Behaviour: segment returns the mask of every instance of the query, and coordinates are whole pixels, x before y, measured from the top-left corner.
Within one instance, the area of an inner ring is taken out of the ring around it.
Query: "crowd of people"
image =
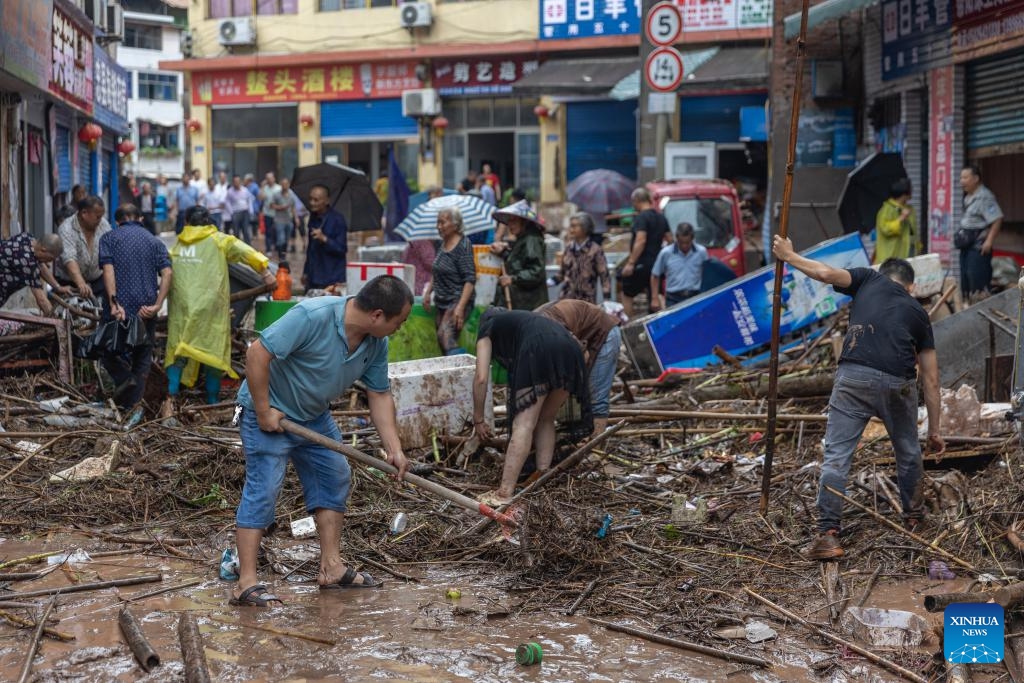
[[[169,388],[161,413],[170,420],[182,386],[193,386],[203,375],[208,403],[219,402],[222,375],[237,377],[231,363],[229,263],[245,263],[270,287],[275,283],[269,256],[250,244],[262,225],[266,250],[282,261],[298,240],[306,239],[302,284],[308,293],[342,294],[346,277],[348,233],[345,217],[331,206],[329,188],[315,185],[303,201],[271,172],[258,185],[251,175],[202,180],[197,171],[172,193],[145,184],[114,212],[115,226],[108,225],[103,199],[76,191],[74,211],[65,212],[56,232],[37,239],[24,234],[0,242],[0,301],[28,285],[44,314],[53,308],[41,286],[44,281],[58,294],[100,301],[105,324],[132,324],[138,329],[130,348],[102,349],[101,362],[115,383],[112,397],[119,407],[138,416],[154,353],[156,319],[166,303],[168,332],[163,361]],[[617,279],[627,316],[634,314],[634,298],[645,293],[652,311],[676,305],[701,291],[701,270],[710,257],[688,222],[670,227],[643,187],[632,192],[634,217],[629,252],[616,272],[609,270],[592,215],[573,213],[557,280],[563,285],[559,300],[549,301],[543,224],[528,201],[509,188],[503,196],[498,178],[487,166],[470,181],[491,206],[510,200],[492,215],[498,226],[487,250],[503,263],[492,304],[478,319],[472,410],[473,429],[480,438],[491,435],[485,412],[493,359],[507,372],[508,441],[499,485],[479,498],[494,507],[511,501],[533,453],[535,478],[553,466],[557,423],[575,441],[603,432],[608,423],[611,391],[621,347],[620,317],[597,303],[610,297],[613,276]],[[415,305],[414,291],[398,277],[382,276],[367,282],[355,296],[309,296],[264,330],[246,352],[245,379],[237,393],[247,474],[236,520],[240,579],[230,601],[233,605],[264,606],[281,601],[257,577],[260,540],[271,523],[288,461],[293,463],[321,538],[320,589],[371,588],[382,582],[342,561],[337,541],[351,481],[347,460],[332,450],[285,432],[284,418],[338,441],[339,435],[328,406],[357,381],[361,382],[387,458],[402,477],[408,465],[398,434],[388,375],[388,337],[398,331]],[[916,433],[916,375],[920,367],[929,413],[929,446],[940,452],[937,369],[930,322],[912,295],[914,270],[896,253],[914,242],[908,210],[909,186],[899,185],[885,211],[886,238],[899,237],[880,269],[837,269],[800,257],[787,239],[775,238],[773,254],[793,267],[852,296],[851,333],[840,360],[832,404],[845,409],[830,411],[818,504],[820,535],[807,551],[812,560],[839,557],[840,505],[830,489],[843,490],[854,446],[872,414],[886,422],[895,446],[904,516],[909,527],[921,521],[918,494],[921,455]],[[443,354],[466,353],[459,336],[476,308],[477,268],[461,210],[449,205],[437,211],[437,240],[410,244],[408,255],[423,263],[422,307],[434,312],[437,341]],[[964,228],[982,231],[980,252],[984,255],[999,228],[998,205],[984,193],[975,169],[967,168],[961,178],[968,193]],[[178,234],[169,251],[155,234],[162,223]]]

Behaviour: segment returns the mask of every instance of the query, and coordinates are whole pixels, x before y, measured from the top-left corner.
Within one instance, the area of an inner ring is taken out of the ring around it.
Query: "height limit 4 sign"
[[[662,46],[652,51],[646,59],[644,71],[646,81],[652,90],[662,92],[671,92],[677,89],[683,78],[683,60],[679,52],[672,47]]]

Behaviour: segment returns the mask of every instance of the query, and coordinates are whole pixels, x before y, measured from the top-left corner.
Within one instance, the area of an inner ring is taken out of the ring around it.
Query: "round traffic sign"
[[[673,48],[664,46],[656,49],[650,53],[645,62],[644,74],[648,85],[654,90],[662,92],[668,92],[676,90],[683,79],[683,60],[679,52]]]
[[[673,2],[666,1],[657,3],[650,9],[645,22],[645,34],[649,41],[655,45],[666,46],[674,44],[680,37],[682,33],[683,23],[681,9]]]

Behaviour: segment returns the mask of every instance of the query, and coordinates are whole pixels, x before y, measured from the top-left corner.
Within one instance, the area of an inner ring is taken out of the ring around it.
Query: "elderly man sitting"
[[[37,240],[26,233],[21,233],[7,240],[0,240],[0,305],[4,304],[10,296],[26,286],[30,288],[40,310],[47,316],[52,312],[52,306],[45,295],[40,279],[44,280],[56,289],[58,285],[48,265],[61,255],[63,247],[60,237],[55,234],[48,234]]]

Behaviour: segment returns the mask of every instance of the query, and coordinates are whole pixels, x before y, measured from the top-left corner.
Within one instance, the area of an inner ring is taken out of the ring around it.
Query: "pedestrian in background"
[[[661,278],[665,277],[665,307],[671,307],[699,293],[701,288],[704,264],[710,259],[705,247],[695,242],[695,232],[691,223],[683,222],[677,226],[674,243],[662,248],[657,257],[651,272],[650,292],[651,290],[650,309],[652,313],[661,309]]]
[[[140,210],[144,227],[152,234],[157,234],[155,219],[156,209],[155,205],[156,197],[153,192],[152,184],[147,181],[142,184],[141,191],[137,199],[137,204]]]
[[[279,260],[287,259],[287,250],[289,238],[295,228],[295,209],[293,195],[290,190],[290,181],[286,178],[280,182],[278,191],[271,195],[269,199],[270,205],[273,210],[274,244]]]
[[[510,243],[495,243],[491,245],[491,252],[504,258],[504,272],[499,278],[499,284],[494,301],[494,306],[507,307],[510,303],[512,309],[531,311],[548,301],[547,280],[545,265],[545,248],[543,228],[532,209],[524,201],[493,213],[495,220],[507,224],[509,233],[515,240]]]
[[[634,190],[631,196],[632,205],[636,213],[633,220],[630,252],[625,261],[621,262],[618,278],[620,282],[623,307],[627,316],[634,317],[634,298],[641,294],[646,294],[649,304],[653,299],[653,293],[651,289],[651,271],[662,247],[665,236],[670,233],[670,228],[664,216],[653,208],[651,196],[647,189],[641,187]]]
[[[919,237],[916,219],[913,209],[908,205],[911,198],[911,184],[909,178],[903,178],[894,182],[890,188],[888,197],[876,214],[876,244],[873,263],[879,264],[891,258],[906,259],[917,253]]]
[[[308,223],[309,238],[303,274],[301,280],[305,289],[337,289],[347,281],[347,224],[343,215],[329,205],[329,192],[326,187],[317,185],[310,190],[309,204],[310,218]]]
[[[186,175],[182,177],[182,185],[175,191],[174,200],[174,204],[172,212],[175,218],[175,233],[180,234],[186,223],[186,215],[189,210],[198,205],[199,199],[199,191],[196,185],[194,185],[190,176]]]
[[[1003,222],[1003,213],[993,193],[983,185],[980,170],[975,166],[967,166],[960,173],[960,184],[965,193],[960,228],[955,237],[955,245],[960,251],[961,293],[968,298],[988,294],[992,276],[992,249]]]
[[[224,230],[224,222],[223,218],[226,204],[226,190],[222,190],[215,182],[214,178],[207,178],[206,188],[200,195],[198,204],[206,208],[209,214],[213,225],[220,230]]]
[[[458,337],[473,306],[476,275],[472,245],[464,235],[463,218],[458,208],[450,207],[439,210],[437,220],[438,232],[442,242],[432,267],[432,279],[425,287],[423,294],[423,307],[429,313],[432,293],[436,309],[435,326],[438,342],[443,355],[454,355],[467,352],[459,345]]]
[[[599,280],[604,300],[610,300],[610,276],[607,265],[607,260],[602,248],[590,239],[595,224],[589,213],[579,212],[570,217],[569,235],[570,241],[563,251],[560,272],[554,279],[563,285],[559,299],[573,299],[597,304],[597,287]]]
[[[225,202],[227,214],[230,220],[230,234],[250,245],[252,241],[251,212],[253,200],[252,195],[246,187],[242,185],[241,178],[236,174],[225,194]]]

